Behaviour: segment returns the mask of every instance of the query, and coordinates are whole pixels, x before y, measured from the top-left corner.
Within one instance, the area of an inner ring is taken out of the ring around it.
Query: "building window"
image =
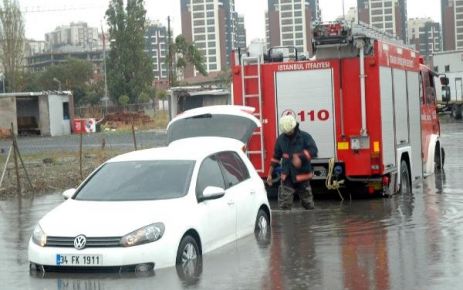
[[[202,12],[196,12],[198,13],[193,13],[193,18],[204,18],[204,13]]]
[[[450,65],[445,65],[445,72],[450,72]]]
[[[287,34],[282,34],[282,39],[285,40],[292,40],[293,38],[293,34],[291,33]]]
[[[202,11],[204,9],[203,5],[195,5],[193,6],[193,10],[194,12],[198,11]]]
[[[205,31],[205,27],[196,27],[198,28],[194,28],[194,33],[196,34],[200,33],[204,33]]]
[[[201,41],[206,39],[206,36],[204,35],[195,35],[194,37],[194,41]]]
[[[292,12],[282,12],[281,14],[281,18],[287,18],[292,17]]]

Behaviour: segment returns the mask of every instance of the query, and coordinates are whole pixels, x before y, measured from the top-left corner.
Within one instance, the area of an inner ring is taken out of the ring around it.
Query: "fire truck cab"
[[[256,169],[264,179],[267,175],[274,148],[274,143],[279,133],[278,120],[282,115],[291,114],[297,118],[300,128],[312,135],[319,149],[318,157],[313,160],[315,175],[314,180],[324,181],[327,189],[336,189],[360,184],[370,193],[381,193],[386,196],[399,192],[411,192],[413,181],[434,173],[435,169],[443,166],[443,151],[440,141],[440,126],[436,108],[435,74],[425,65],[419,53],[397,41],[371,28],[358,24],[348,25],[343,22],[331,22],[314,26],[314,57],[309,59],[292,54],[287,57],[270,53],[266,55],[241,55],[237,53],[232,57],[233,99],[234,104],[255,107],[255,115],[263,125],[255,134],[248,145],[248,154]],[[282,52],[281,48],[272,51]]]

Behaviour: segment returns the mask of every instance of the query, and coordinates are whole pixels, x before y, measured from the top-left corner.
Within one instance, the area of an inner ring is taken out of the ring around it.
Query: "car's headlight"
[[[40,226],[41,225],[37,225],[34,230],[33,233],[32,238],[33,242],[42,247],[44,247],[45,246],[47,241],[47,237]]]
[[[155,223],[150,225],[149,225],[132,232],[126,235],[121,238],[121,245],[125,247],[129,247],[152,242],[159,240],[163,235],[165,228],[163,223]]]

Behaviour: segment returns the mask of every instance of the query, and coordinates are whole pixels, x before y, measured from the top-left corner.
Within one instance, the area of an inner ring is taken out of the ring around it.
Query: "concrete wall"
[[[228,96],[224,95],[225,96],[204,96],[203,102],[203,106],[223,105],[225,105],[230,104]]]
[[[69,95],[49,95],[48,98],[50,126],[50,136],[58,136],[67,135],[71,134],[71,125],[69,117],[66,119],[64,118],[63,103],[69,103]]]
[[[461,51],[456,51],[445,53],[440,53],[433,56],[433,66],[438,68],[437,72],[440,74],[445,74],[449,79],[449,84],[451,92],[451,101],[463,101],[463,50]],[[442,99],[441,95],[442,93],[441,86],[438,79],[435,77],[436,87],[436,95],[438,100]],[[449,71],[444,71],[448,65]]]
[[[445,66],[449,66],[450,71],[448,72],[462,72],[463,70],[463,50],[459,50],[461,51],[455,51],[444,53],[439,53],[434,55],[433,58],[433,63],[434,67],[438,67],[438,73],[449,73],[445,71]]]
[[[50,120],[48,116],[49,116],[48,97],[47,95],[43,95],[38,97],[39,111],[39,128],[42,136],[50,136]]]
[[[16,108],[16,104],[15,97],[0,97],[0,129],[4,130],[5,129],[11,129],[11,122],[13,122],[15,133],[16,135],[17,133],[17,127]]]

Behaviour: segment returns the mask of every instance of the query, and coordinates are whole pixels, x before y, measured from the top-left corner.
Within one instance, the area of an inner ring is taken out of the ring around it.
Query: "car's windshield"
[[[103,201],[156,200],[177,198],[186,195],[191,178],[191,176],[195,162],[191,160],[158,160],[154,161],[137,161],[115,162],[108,163],[101,167],[79,190],[75,199],[80,200]]]

